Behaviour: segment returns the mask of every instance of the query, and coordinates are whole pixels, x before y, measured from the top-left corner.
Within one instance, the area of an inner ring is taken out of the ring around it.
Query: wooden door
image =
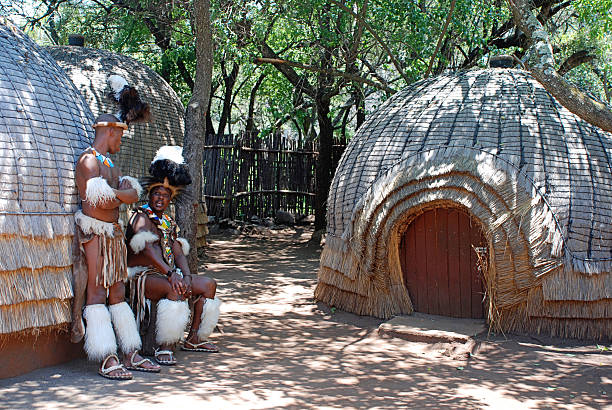
[[[406,286],[415,311],[431,314],[464,318],[484,318],[483,299],[484,291],[476,252],[486,252],[487,242],[477,223],[463,210],[452,208],[437,208],[425,212],[416,218],[409,226],[403,235],[400,245],[400,259]]]

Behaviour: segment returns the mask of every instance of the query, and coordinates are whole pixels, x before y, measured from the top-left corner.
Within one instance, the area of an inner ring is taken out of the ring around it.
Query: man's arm
[[[120,178],[119,189],[115,190],[116,195],[119,200],[123,203],[130,204],[137,202],[140,196],[142,189],[140,185],[136,179],[131,177],[124,176]]]
[[[100,175],[97,160],[93,155],[83,155],[77,163],[76,170],[76,180],[77,186],[81,200],[85,202],[89,202],[94,207],[107,210],[110,209],[114,209],[120,206],[122,202],[117,197],[111,198],[106,195],[105,200],[101,201],[96,200],[92,202],[87,196],[88,184],[91,184],[90,180],[97,181],[96,177],[106,182]],[[108,186],[108,189],[113,189]]]
[[[130,241],[130,245],[135,254],[142,255],[145,257],[149,264],[163,274],[167,275],[171,268],[165,261],[163,257],[162,250],[159,244],[159,238],[157,229],[145,215],[137,214],[132,223],[132,227],[135,233]],[[188,287],[180,276],[175,271],[167,278],[176,292],[182,295]]]
[[[183,273],[184,277],[184,281],[186,285],[186,292],[189,293],[191,292],[191,282],[192,278],[187,258],[183,251],[183,246],[177,239],[172,246],[172,250],[175,257],[175,263],[178,268],[180,268]]]

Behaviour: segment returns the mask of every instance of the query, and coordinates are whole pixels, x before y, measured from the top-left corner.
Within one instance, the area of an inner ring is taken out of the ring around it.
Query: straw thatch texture
[[[129,84],[137,89],[143,101],[150,104],[153,117],[149,123],[131,123],[129,130],[124,133],[120,152],[116,156],[116,161],[124,175],[140,178],[148,175],[149,166],[158,148],[164,145],[182,145],[184,130],[184,108],[177,94],[167,82],[153,70],[142,63],[131,58],[104,50],[71,46],[46,47],[46,49],[63,69],[84,97],[93,112],[94,116],[104,113],[116,113],[119,107],[109,95],[111,91],[108,80],[109,75],[118,74],[125,78]],[[198,222],[197,248],[206,245],[206,225]],[[208,221],[204,204],[198,218]],[[124,214],[122,219],[127,219]]]
[[[138,177],[148,175],[149,166],[158,148],[164,145],[182,145],[184,130],[184,108],[176,93],[164,79],[144,64],[129,57],[103,50],[71,46],[59,46],[46,49],[63,69],[84,97],[95,116],[104,113],[116,113],[119,107],[109,95],[111,89],[107,80],[110,75],[117,74],[125,78],[129,84],[137,89],[143,101],[150,104],[153,117],[150,123],[133,123],[124,134],[120,151],[117,155],[117,162],[123,174]]]
[[[70,300],[72,296],[72,255],[71,248],[74,231],[74,213],[78,206],[77,190],[74,181],[75,160],[90,143],[93,135],[89,126],[93,120],[92,114],[73,84],[50,56],[10,23],[0,22],[0,248],[3,252],[0,262],[0,335],[29,330],[61,326],[71,321]]]
[[[488,239],[490,252],[485,281],[489,322],[502,329],[541,331],[567,336],[604,335],[612,316],[612,136],[582,121],[564,108],[527,73],[519,70],[488,69],[446,75],[416,83],[391,99],[369,118],[346,148],[331,185],[328,201],[328,226],[315,295],[319,300],[353,312],[385,318],[412,311],[401,270],[397,248],[402,234],[418,214],[434,207],[461,207],[477,220]],[[596,321],[581,330],[576,328],[591,318]]]

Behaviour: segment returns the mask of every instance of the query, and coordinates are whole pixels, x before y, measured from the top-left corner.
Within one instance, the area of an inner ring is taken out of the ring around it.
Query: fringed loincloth
[[[135,314],[138,327],[142,334],[148,328],[151,315],[151,311],[150,300],[146,298],[145,292],[146,286],[146,281],[149,276],[157,276],[161,278],[168,279],[168,277],[152,267],[148,266],[136,266],[134,267],[129,267],[129,302]],[[202,297],[200,296],[187,298],[191,307]]]
[[[136,322],[139,329],[145,329],[149,326],[148,321],[150,317],[150,301],[146,299],[145,292],[146,280],[149,275],[156,275],[160,277],[167,278],[167,277],[159,272],[155,268],[140,266],[127,268],[129,269],[129,302],[136,317]]]
[[[71,341],[76,342],[81,340],[84,334],[84,327],[82,321],[82,308],[85,302],[86,288],[88,280],[88,272],[84,244],[97,237],[99,242],[99,252],[98,257],[100,269],[96,274],[96,283],[108,290],[114,283],[127,280],[127,251],[123,229],[119,223],[109,223],[84,215],[80,209],[75,214],[76,227],[73,248],[73,267],[74,289],[73,316]]]

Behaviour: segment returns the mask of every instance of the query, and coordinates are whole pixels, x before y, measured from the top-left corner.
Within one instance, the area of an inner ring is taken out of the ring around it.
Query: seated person
[[[126,237],[128,244],[128,266],[131,273],[130,297],[139,325],[143,322],[147,307],[147,299],[157,303],[156,340],[155,358],[159,364],[172,365],[176,363],[172,348],[183,336],[191,313],[187,299],[193,300],[193,312],[189,334],[181,348],[188,351],[217,352],[218,347],[206,340],[216,326],[220,310],[220,301],[215,297],[216,283],[212,278],[191,274],[186,257],[189,251],[189,243],[183,238],[178,237],[178,225],[164,212],[183,187],[191,183],[191,178],[184,163],[181,147],[166,146],[159,149],[149,169],[151,176],[145,184],[148,194],[148,204],[138,208],[130,220]]]

